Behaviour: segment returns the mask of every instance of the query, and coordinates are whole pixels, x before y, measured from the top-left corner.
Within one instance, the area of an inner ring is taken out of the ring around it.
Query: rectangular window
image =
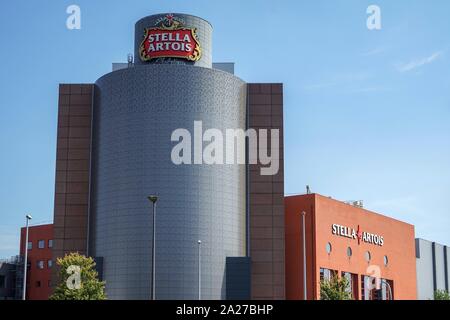
[[[41,287],[41,281],[36,281],[36,287]]]
[[[365,280],[365,276],[362,275],[361,278],[361,300],[367,300],[366,297]]]
[[[44,261],[40,260],[38,261],[37,262],[37,268],[40,269],[44,269]]]
[[[28,242],[28,247],[27,245],[28,250],[31,250],[32,248],[32,242]]]
[[[361,275],[361,299],[364,300],[374,300],[376,297],[377,292],[376,291],[376,286],[377,280],[373,277]]]
[[[382,279],[381,286],[382,301],[383,300],[393,300],[393,282],[390,280]]]
[[[353,274],[349,272],[342,272],[341,276],[347,279],[348,285],[346,289],[347,292],[350,292],[352,299],[357,299],[357,291],[356,287],[357,281],[357,275]]]
[[[324,268],[320,268],[320,281],[323,281],[325,278],[325,270]]]
[[[361,299],[359,298],[358,285],[359,278],[358,274],[352,274],[353,291],[352,293],[353,299],[358,300],[356,299]]]
[[[334,277],[337,275],[337,271],[324,268],[320,268],[320,280],[325,280],[329,281]]]
[[[4,275],[0,275],[0,288],[5,288],[6,284],[6,277]]]
[[[47,263],[48,268],[52,268],[53,263],[52,260],[48,260]]]
[[[342,272],[341,276],[343,277],[341,278],[346,278],[347,280],[348,285],[347,286],[345,290],[347,292],[348,292],[352,293],[352,289],[353,287],[351,273],[347,272]]]
[[[38,243],[38,248],[40,249],[44,249],[45,247],[45,240],[39,240]]]
[[[53,246],[53,240],[51,239],[49,240],[48,241],[48,248],[52,248]]]
[[[51,280],[48,280],[48,287],[51,287]]]
[[[330,275],[329,276],[330,281],[332,278],[337,277],[338,273],[336,270],[329,270]]]

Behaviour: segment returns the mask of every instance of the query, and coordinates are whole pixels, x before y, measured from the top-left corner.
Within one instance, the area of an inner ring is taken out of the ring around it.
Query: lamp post
[[[302,210],[301,214],[302,218],[302,232],[303,252],[303,290],[304,300],[307,300],[307,282],[306,284],[307,278],[307,274],[306,267],[307,269],[306,262],[306,235],[305,220],[306,212]]]
[[[201,300],[201,240],[198,240],[198,300]]]
[[[156,271],[155,266],[155,260],[156,242],[155,244],[156,238],[156,203],[158,199],[158,196],[154,195],[152,195],[148,197],[149,201],[152,202],[152,214],[153,218],[152,235],[152,300],[156,300],[155,293],[155,275]]]
[[[28,236],[29,226],[29,222],[32,218],[32,216],[30,215],[26,215],[26,232],[25,249],[24,268],[23,288],[22,299],[22,300],[26,300],[26,292],[27,274],[27,269],[28,249]]]

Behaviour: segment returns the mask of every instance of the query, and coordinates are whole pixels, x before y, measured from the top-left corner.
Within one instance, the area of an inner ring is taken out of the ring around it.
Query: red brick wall
[[[249,127],[256,129],[280,129],[280,141],[279,158],[280,165],[278,174],[271,176],[264,176],[260,174],[260,165],[250,165],[248,186],[249,190],[250,228],[250,254],[252,261],[252,299],[285,299],[285,291],[284,214],[284,191],[283,138],[283,89],[282,84],[255,84],[248,84],[248,113]]]
[[[49,248],[49,240],[53,240],[53,224],[46,224],[48,225],[33,226],[29,228],[28,242],[32,242],[32,246],[31,250],[28,250],[28,264],[30,267],[27,273],[27,292],[26,296],[27,300],[47,300],[51,292],[51,287],[50,283],[52,270],[48,265],[48,261],[52,259],[52,248]],[[23,257],[25,250],[26,228],[21,228],[20,249],[20,253]],[[44,240],[44,248],[40,249],[38,247],[38,240]],[[44,269],[38,268],[38,261],[44,261]]]

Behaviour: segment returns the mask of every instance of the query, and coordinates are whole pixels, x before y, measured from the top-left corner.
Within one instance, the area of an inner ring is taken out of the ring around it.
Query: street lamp
[[[158,196],[154,195],[150,195],[148,198],[151,203],[152,201],[152,214],[153,218],[152,237],[152,300],[156,300],[155,293],[155,271],[156,273],[155,264],[155,258],[156,242],[155,244],[156,239],[155,235],[156,235],[155,231],[156,225],[156,203],[158,199]]]
[[[198,240],[198,300],[201,300],[201,240]]]
[[[303,290],[304,300],[307,300],[307,274],[306,267],[307,269],[306,262],[306,235],[305,220],[306,212],[302,210],[301,214],[302,218],[302,233],[303,241],[302,239],[303,245]]]
[[[27,273],[27,269],[28,249],[28,236],[29,226],[29,222],[32,218],[32,216],[30,215],[26,215],[26,231],[25,250],[24,268],[24,272],[23,287],[22,300],[26,300],[26,291]]]

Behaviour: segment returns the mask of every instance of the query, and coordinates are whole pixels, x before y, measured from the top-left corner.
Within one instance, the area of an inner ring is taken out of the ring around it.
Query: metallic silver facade
[[[224,130],[228,128],[240,128],[245,130],[246,84],[234,75],[218,70],[185,65],[163,64],[149,64],[116,71],[105,75],[96,82],[93,125],[92,184],[90,239],[91,255],[105,258],[103,273],[109,299],[149,299],[151,295],[151,272],[152,224],[151,205],[146,196],[158,193],[156,233],[156,299],[197,299],[198,249],[197,240],[202,240],[202,299],[225,299],[225,264],[227,256],[245,256],[246,234],[246,176],[245,165],[174,165],[171,160],[171,151],[176,142],[171,142],[171,133],[178,128],[186,128],[193,134],[194,121],[203,120],[203,130],[214,128]]]
[[[202,55],[199,61],[194,62],[183,59],[166,58],[156,59],[149,62],[141,62],[139,53],[141,44],[144,38],[145,30],[147,28],[156,27],[159,21],[164,18],[168,14],[160,14],[148,16],[138,21],[135,26],[135,64],[161,64],[159,63],[168,64],[186,64],[209,68],[212,68],[212,27],[210,23],[203,19],[195,16],[184,14],[175,13],[173,16],[181,19],[184,23],[184,27],[189,28],[196,28],[197,32],[198,40],[200,44]]]

